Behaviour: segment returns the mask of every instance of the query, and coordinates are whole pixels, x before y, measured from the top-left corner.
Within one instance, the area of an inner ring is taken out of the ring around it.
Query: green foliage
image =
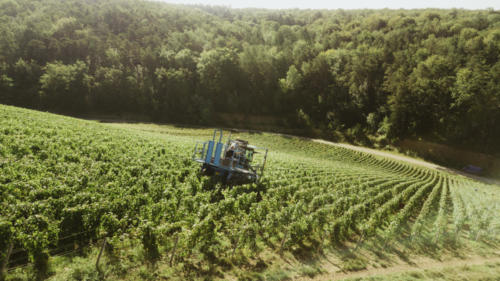
[[[213,131],[209,129],[194,129],[142,124],[104,124],[0,105],[0,205],[0,254],[12,242],[15,252],[27,252],[26,257],[35,269],[35,278],[45,278],[50,270],[50,255],[67,243],[84,248],[92,241],[107,238],[105,261],[116,263],[111,271],[126,275],[128,266],[123,266],[125,247],[138,244],[149,264],[166,262],[173,271],[192,268],[213,275],[220,267],[251,267],[259,253],[312,255],[348,241],[368,239],[382,232],[384,240],[391,241],[413,237],[415,242],[428,237],[438,247],[445,246],[451,231],[476,240],[496,241],[500,234],[498,226],[499,198],[498,187],[485,185],[461,177],[363,153],[290,137],[267,134],[238,133],[238,137],[270,149],[264,175],[259,184],[225,187],[198,175],[199,166],[190,160],[194,141],[211,138]],[[88,263],[67,272],[76,278],[97,278]],[[292,277],[286,272],[263,272],[255,275],[241,274],[240,279],[268,277],[278,279]],[[264,259],[255,266],[264,269],[272,262]],[[155,273],[144,269],[143,278],[156,278]],[[300,274],[314,275],[315,269],[304,268]],[[359,264],[346,264],[346,268],[357,268]]]
[[[102,216],[100,220],[100,235],[101,235],[105,237],[111,237],[120,233],[118,233],[121,228],[121,223],[119,219],[117,218],[115,214],[111,213],[107,213]]]
[[[2,266],[6,261],[8,253],[9,248],[13,242],[13,231],[11,223],[1,218],[0,221],[0,266]],[[3,268],[0,268],[0,280],[5,280],[5,277],[6,273]]]
[[[152,228],[151,224],[146,223],[142,227],[141,225],[142,239],[143,247],[145,251],[145,255],[147,260],[153,263],[155,263],[160,257],[159,250],[158,252],[157,238],[153,228]]]
[[[341,266],[344,271],[359,271],[365,269],[366,269],[367,266],[366,261],[360,258],[351,258],[343,261]]]
[[[90,261],[79,257],[75,257],[74,262],[71,268],[69,269],[70,273],[70,278],[72,278],[68,280],[78,280],[95,281],[100,280],[98,271],[96,270],[94,261],[92,260]]]
[[[312,265],[313,266],[305,265],[299,269],[300,274],[307,277],[312,278],[319,274],[323,273],[323,271],[319,267]]]
[[[388,136],[390,140],[412,136],[427,136],[441,141],[474,146],[477,150],[498,151],[499,130],[490,130],[500,119],[500,61],[500,35],[498,31],[499,17],[495,11],[441,10],[356,10],[352,11],[322,10],[256,11],[203,6],[190,7],[165,3],[118,0],[89,2],[53,0],[41,1],[8,0],[0,2],[0,103],[73,114],[123,114],[148,119],[186,124],[211,124],[219,122],[224,114],[238,114],[244,117],[263,115],[287,120],[280,125],[304,130],[304,134],[329,136],[347,134],[356,141],[367,141],[366,134]]]
[[[290,274],[286,271],[282,269],[277,269],[277,270],[269,272],[265,275],[265,280],[272,281],[280,281],[291,280]]]
[[[280,85],[282,89],[284,92],[293,91],[299,88],[302,81],[302,76],[295,66],[291,65],[287,73],[286,78],[287,79],[284,78],[280,80]]]
[[[87,66],[83,61],[78,61],[74,64],[70,65],[66,65],[56,61],[55,63],[48,63],[44,68],[44,73],[40,78],[41,89],[40,93],[42,97],[49,104],[47,106],[59,104],[60,108],[57,108],[61,111],[68,112],[80,112],[85,109],[81,107],[85,105],[85,97],[90,86],[90,78],[87,74]]]
[[[30,260],[33,264],[34,272],[34,277],[38,280],[42,280],[46,278],[49,270],[49,256],[48,247],[56,242],[58,232],[57,225],[53,221],[51,222],[46,216],[39,214],[34,214],[21,222],[23,223],[18,227],[16,232],[18,241],[22,241],[24,249],[28,250]]]

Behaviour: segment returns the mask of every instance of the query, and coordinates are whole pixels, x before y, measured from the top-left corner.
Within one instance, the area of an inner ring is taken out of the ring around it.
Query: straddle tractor
[[[267,156],[268,148],[262,148],[251,145],[247,141],[239,139],[231,139],[231,132],[226,143],[222,143],[223,132],[221,128],[214,131],[212,140],[204,142],[196,142],[192,159],[201,164],[200,172],[204,175],[212,176],[221,180],[224,184],[235,185],[258,182],[261,177],[262,177]]]

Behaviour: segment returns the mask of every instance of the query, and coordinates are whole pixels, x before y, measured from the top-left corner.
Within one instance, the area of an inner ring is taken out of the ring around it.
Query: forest
[[[340,133],[356,141],[371,136],[378,140],[391,140],[409,137],[422,137],[445,143],[472,147],[483,152],[499,152],[500,138],[500,11],[492,9],[475,11],[458,9],[442,10],[289,10],[233,9],[226,7],[176,5],[158,2],[123,0],[0,0],[0,103],[72,115],[131,114],[146,116],[152,121],[195,125],[217,125],[219,114],[236,114],[246,116],[268,116],[279,119],[282,128],[299,128],[307,132],[321,132],[322,137],[331,138]]]

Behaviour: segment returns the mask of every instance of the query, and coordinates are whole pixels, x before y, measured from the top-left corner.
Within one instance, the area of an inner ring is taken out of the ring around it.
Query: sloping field
[[[394,252],[403,260],[414,254],[440,258],[442,253],[453,256],[465,251],[474,251],[485,256],[496,252],[500,236],[500,187],[481,183],[456,175],[347,149],[299,139],[268,134],[239,133],[239,137],[271,150],[262,183],[228,188],[197,175],[198,166],[190,160],[195,141],[209,139],[213,131],[209,129],[195,129],[145,124],[104,124],[0,105],[0,263],[11,269],[6,278],[51,278],[55,280],[108,279],[183,279],[212,278],[281,280],[299,276],[314,276],[324,272],[324,261],[332,257],[342,274],[375,266],[389,266]],[[95,268],[97,254],[104,237],[106,241],[99,272]]]

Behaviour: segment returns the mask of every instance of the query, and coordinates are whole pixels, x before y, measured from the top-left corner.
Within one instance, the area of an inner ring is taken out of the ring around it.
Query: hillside
[[[499,153],[500,87],[500,12],[495,10],[470,11],[457,9],[445,10],[285,10],[231,9],[223,7],[171,5],[157,1],[109,0],[84,1],[77,0],[0,0],[0,103],[33,108],[74,115],[112,114],[116,116],[132,116],[136,119],[175,123],[234,126],[234,119],[243,118],[241,126],[247,128],[292,129],[306,135],[332,139],[384,144],[408,137],[420,138],[489,153]]]
[[[237,133],[240,137],[270,149],[265,175],[259,184],[225,187],[197,174],[199,167],[190,160],[194,143],[212,137],[212,129],[196,129],[150,124],[106,124],[0,105],[0,265],[10,251],[7,280],[45,279],[56,280],[94,280],[104,277],[109,280],[224,279],[255,280],[282,280],[299,277],[307,278],[327,274],[349,277],[349,272],[393,267],[403,263],[411,264],[423,258],[441,262],[458,256],[486,262],[498,260],[500,234],[500,186],[487,185],[441,171],[296,138],[263,133]],[[95,265],[104,238],[106,243],[98,271]],[[489,266],[481,268],[487,276]]]

